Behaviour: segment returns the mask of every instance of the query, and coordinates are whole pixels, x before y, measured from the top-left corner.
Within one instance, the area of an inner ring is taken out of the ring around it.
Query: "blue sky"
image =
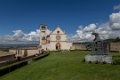
[[[0,0],[0,35],[4,35],[13,34],[12,31],[15,30],[21,30],[25,32],[25,33],[29,33],[31,31],[38,29],[40,24],[44,24],[48,25],[49,28],[52,29],[56,28],[57,25],[60,25],[62,29],[64,29],[65,30],[67,34],[75,34],[77,29],[79,28],[77,27],[81,25],[85,26],[91,23],[101,23],[105,22],[109,20],[109,15],[114,12],[116,12],[113,10],[113,6],[118,5],[120,2],[120,0]]]

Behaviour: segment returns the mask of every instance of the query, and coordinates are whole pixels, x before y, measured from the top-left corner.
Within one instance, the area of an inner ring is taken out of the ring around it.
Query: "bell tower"
[[[47,26],[43,24],[41,25],[40,26],[40,42],[39,46],[43,49],[47,48],[46,47],[47,41]]]

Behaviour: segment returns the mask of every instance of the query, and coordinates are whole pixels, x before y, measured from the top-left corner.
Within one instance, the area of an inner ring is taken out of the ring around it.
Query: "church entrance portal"
[[[56,43],[56,50],[61,50],[61,44],[60,43]]]

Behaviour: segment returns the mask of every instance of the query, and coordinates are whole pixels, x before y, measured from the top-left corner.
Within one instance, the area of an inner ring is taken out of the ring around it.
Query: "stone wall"
[[[10,49],[9,52],[14,53],[15,53],[15,55],[16,57],[21,56],[21,57],[30,56],[34,55],[39,53],[39,50],[37,49]]]
[[[111,42],[110,45],[110,51],[119,51],[120,53],[120,42]]]
[[[73,43],[72,50],[87,50],[85,44],[83,43]],[[119,51],[120,53],[120,42],[111,42],[110,45],[110,51]]]
[[[86,50],[86,47],[84,43],[73,43],[72,46],[72,50]]]

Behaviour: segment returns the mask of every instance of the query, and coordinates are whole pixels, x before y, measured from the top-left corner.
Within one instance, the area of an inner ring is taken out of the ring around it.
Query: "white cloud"
[[[38,29],[35,31],[31,31],[30,33],[26,34],[25,35],[23,38],[28,41],[39,41],[40,35],[40,30]]]
[[[116,13],[112,13],[110,16],[110,27],[113,29],[120,29],[120,12]]]
[[[14,35],[11,35],[12,39],[16,41],[38,41],[40,36],[40,32],[38,28],[36,31],[32,31],[29,33],[25,33],[21,30],[17,30],[13,31],[14,33]]]
[[[111,29],[109,26],[109,25],[108,21],[107,23],[104,23],[100,25],[99,26],[99,27],[94,31],[98,33],[101,39],[109,39],[110,38],[109,35],[110,35],[112,30]]]
[[[84,31],[89,32],[94,31],[96,29],[96,25],[94,24],[90,24],[84,28]]]
[[[84,28],[82,28],[78,27],[80,28],[76,31],[77,33],[78,34],[74,37],[77,38],[78,38],[78,40],[82,42],[91,41],[95,38],[94,37],[91,33],[96,29],[96,25],[95,24],[91,24],[87,26]]]
[[[14,30],[13,33],[14,31],[14,35],[11,36],[14,41],[18,40],[22,41],[20,40],[23,40],[24,35],[25,37],[25,32],[24,34],[22,30]]]
[[[29,33],[25,33],[21,30],[15,30],[13,31],[13,35],[9,35],[1,36],[0,37],[1,44],[3,42],[18,41],[39,41],[40,35],[40,30],[38,28],[36,31],[32,31]]]
[[[100,24],[97,26],[94,24],[88,24],[90,25],[83,27],[84,26],[80,26],[78,30],[76,32],[78,33],[74,35],[78,35],[75,37],[80,38],[76,40],[80,41],[85,42],[87,41],[90,41],[94,39],[94,36],[90,34],[93,32],[97,32],[99,34],[100,38],[104,40],[105,39],[110,39],[110,38],[114,39],[118,37],[120,37],[120,12],[116,12],[118,13],[112,13],[109,17],[109,21],[105,23]]]
[[[13,31],[13,35],[10,35],[0,36],[0,40],[1,42],[0,43],[2,43],[14,41],[19,41],[17,42],[22,41],[39,41],[40,39],[40,30],[38,29],[34,30],[36,31],[32,31],[28,33],[25,33],[21,30],[15,30]],[[47,30],[47,34],[50,34],[51,31],[49,30]]]
[[[115,10],[120,10],[120,4],[115,6],[112,8]]]

